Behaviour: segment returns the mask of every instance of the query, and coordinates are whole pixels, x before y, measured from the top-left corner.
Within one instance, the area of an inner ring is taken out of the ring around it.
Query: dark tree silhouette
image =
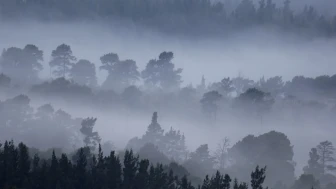
[[[56,49],[52,51],[51,57],[51,61],[49,63],[50,66],[53,71],[54,76],[59,77],[63,77],[65,78],[69,74],[74,61],[76,60],[75,55],[74,57],[70,46],[65,44],[60,44]]]
[[[259,169],[259,166],[257,166],[254,172],[251,173],[251,185],[252,189],[262,189],[265,188],[261,185],[264,183],[266,177],[265,172],[266,174],[266,167],[262,168]],[[266,189],[268,188],[267,186]]]
[[[154,87],[160,87],[167,90],[170,90],[179,88],[181,82],[182,82],[180,74],[182,73],[182,69],[175,69],[175,65],[171,62],[173,58],[173,53],[171,52],[162,52],[159,56],[158,60],[154,59],[149,61],[146,66],[145,70],[142,71],[141,75],[147,85],[147,86]]]
[[[119,91],[120,91],[131,85],[135,84],[135,83],[138,79],[140,75],[137,69],[138,69],[135,61],[129,59],[121,61],[118,56],[119,55],[112,53],[111,53],[103,55],[100,59],[102,64],[104,64],[99,68],[107,71],[108,75],[105,82],[103,83],[103,87],[109,89],[113,89]]]
[[[334,170],[336,169],[333,165],[334,162],[336,162],[336,160],[334,157],[335,149],[330,141],[322,141],[317,147],[317,151],[320,158],[319,160],[322,166],[323,172],[324,175],[327,171]]]
[[[93,128],[97,120],[97,118],[87,118],[82,121],[81,126],[82,126],[80,130],[83,135],[85,136],[84,141],[85,145],[89,147],[90,147],[90,149],[94,151],[95,150],[97,145],[101,142],[101,139],[98,133],[99,132],[93,132]]]

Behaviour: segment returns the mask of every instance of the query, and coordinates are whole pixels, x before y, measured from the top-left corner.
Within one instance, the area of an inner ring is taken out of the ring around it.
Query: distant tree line
[[[51,80],[47,81],[42,80],[39,76],[41,72],[45,67],[44,54],[36,45],[29,44],[22,48],[12,47],[3,50],[0,59],[0,66],[2,74],[0,76],[0,87],[4,89],[3,92],[8,94],[31,93],[45,97],[54,97],[69,100],[84,101],[86,105],[109,108],[112,104],[116,106],[143,109],[148,109],[162,105],[166,108],[170,108],[176,110],[187,107],[192,111],[201,110],[208,117],[214,120],[222,116],[221,111],[227,110],[258,119],[262,124],[265,120],[265,115],[275,110],[278,114],[282,110],[295,110],[296,118],[300,118],[299,112],[308,110],[317,111],[329,110],[334,113],[336,91],[333,87],[336,83],[336,75],[330,76],[325,75],[312,78],[301,76],[296,76],[291,80],[286,82],[279,76],[267,78],[263,77],[256,81],[240,76],[232,78],[226,77],[215,83],[206,83],[205,77],[202,77],[201,83],[195,86],[189,85],[182,87],[182,68],[177,68],[173,61],[174,56],[173,52],[163,52],[159,54],[158,58],[150,60],[142,71],[138,69],[136,62],[130,59],[121,60],[117,53],[108,53],[101,56],[99,70],[107,71],[108,75],[101,85],[97,83],[97,71],[96,64],[86,60],[77,58],[69,45],[61,44],[52,51],[49,62]],[[332,104],[333,108],[329,108],[327,104]]]
[[[184,32],[200,34],[209,33],[226,33],[234,30],[246,28],[253,26],[273,26],[287,31],[291,31],[313,35],[332,36],[336,35],[336,17],[321,14],[313,7],[308,5],[304,6],[301,11],[292,11],[290,0],[284,0],[283,5],[277,5],[271,0],[260,0],[257,2],[250,0],[242,0],[238,2],[238,5],[233,7],[227,4],[219,1],[201,0],[163,0],[159,1],[149,0],[144,1],[130,0],[87,0],[83,1],[77,0],[41,0],[37,1],[33,0],[0,0],[0,15],[3,20],[13,20],[25,18],[38,19],[44,21],[76,21],[100,20],[108,22],[112,22],[115,20],[126,20],[144,26],[148,26],[157,28],[166,33]]]

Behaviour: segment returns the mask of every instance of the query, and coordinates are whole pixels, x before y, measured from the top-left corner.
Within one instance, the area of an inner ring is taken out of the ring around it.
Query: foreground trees
[[[113,151],[107,156],[104,155],[100,148],[97,156],[86,152],[86,148],[79,148],[72,158],[68,158],[66,154],[57,157],[54,150],[48,159],[42,159],[37,155],[30,157],[28,147],[21,143],[16,147],[12,141],[7,141],[0,147],[0,166],[1,170],[0,177],[0,188],[15,188],[38,189],[50,188],[77,189],[87,189],[96,188],[101,189],[105,188],[114,189],[131,189],[135,188],[144,189],[196,189],[191,183],[187,176],[179,177],[174,175],[172,169],[165,170],[162,164],[152,165],[147,159],[141,160],[131,151],[126,151],[122,161],[117,154]],[[206,176],[203,183],[199,188],[208,189],[230,189],[232,180],[228,174],[222,175],[219,171],[212,177]],[[257,167],[251,174],[251,185],[253,189],[263,189],[263,184],[265,177],[265,169]],[[248,189],[247,183],[239,183],[235,178],[234,189]]]

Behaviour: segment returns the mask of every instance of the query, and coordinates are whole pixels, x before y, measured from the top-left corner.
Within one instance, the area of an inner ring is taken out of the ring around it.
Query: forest
[[[113,22],[129,23],[131,27],[149,27],[155,30],[170,34],[184,34],[200,36],[203,35],[223,35],[243,29],[263,26],[278,29],[282,31],[298,33],[301,35],[334,37],[336,33],[336,12],[330,11],[319,10],[310,4],[303,4],[314,2],[305,1],[298,6],[291,8],[291,0],[278,1],[268,0],[252,1],[254,0],[224,0],[220,1],[202,0],[146,0],[144,1],[132,0],[39,0],[0,0],[0,19],[6,21],[33,19],[45,22],[55,21],[64,21],[69,22],[74,21],[87,22],[92,21],[97,22],[110,23],[113,27],[118,27],[118,23],[114,26]],[[330,2],[329,8],[335,6],[335,3]],[[324,7],[328,7],[328,3],[325,1]]]
[[[218,189],[336,189],[335,115],[336,111],[336,74],[333,70],[335,58],[336,13],[333,2],[285,0],[68,0],[0,0],[0,71],[0,189]],[[231,73],[237,69],[237,76]]]
[[[274,189],[331,189],[335,187],[335,150],[332,141],[326,140],[316,143],[306,155],[308,159],[300,176],[296,176],[293,145],[285,133],[272,130],[259,135],[247,135],[231,146],[229,136],[223,135],[215,150],[211,150],[208,144],[201,144],[193,152],[188,148],[185,133],[192,132],[187,130],[183,131],[170,127],[166,132],[159,122],[159,113],[176,115],[181,114],[190,119],[195,116],[210,128],[218,127],[223,120],[230,120],[231,124],[249,123],[249,127],[263,127],[275,122],[286,123],[289,128],[306,121],[316,127],[320,121],[319,129],[328,129],[333,126],[334,114],[336,110],[334,101],[336,76],[321,76],[314,78],[298,76],[289,81],[283,81],[281,76],[267,78],[263,77],[256,81],[240,76],[233,78],[225,77],[218,82],[208,83],[203,76],[197,86],[190,85],[182,86],[182,68],[175,68],[173,52],[161,52],[157,58],[149,60],[144,70],[139,70],[134,60],[119,58],[118,54],[112,52],[101,56],[99,70],[96,65],[88,60],[77,58],[68,44],[61,44],[52,51],[50,61],[45,65],[44,52],[35,45],[29,44],[23,47],[10,47],[3,50],[0,62],[1,68],[0,83],[2,100],[0,104],[1,137],[4,141],[0,153],[0,164],[4,171],[1,176],[1,186],[5,188],[157,188],[223,188],[246,189],[250,181],[252,189],[261,189],[266,186]],[[156,109],[148,126],[146,132],[130,139],[124,148],[116,148],[111,140],[102,140],[102,131],[96,130],[97,117],[75,117],[61,108],[57,110],[53,107],[60,104],[89,108],[97,115],[99,111],[114,113],[116,109],[120,114],[142,112],[150,112]],[[40,79],[39,74],[47,65],[50,69],[50,80]],[[107,71],[108,75],[102,83],[97,83],[97,70]],[[16,146],[12,140],[25,142]],[[320,120],[331,121],[325,123]]]

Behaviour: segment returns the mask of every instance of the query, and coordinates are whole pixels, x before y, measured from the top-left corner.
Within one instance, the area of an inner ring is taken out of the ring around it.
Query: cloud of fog
[[[93,61],[98,69],[100,65],[99,56],[109,52],[116,52],[121,59],[134,59],[141,71],[150,59],[157,58],[161,51],[173,51],[175,56],[174,62],[176,66],[183,68],[183,79],[185,84],[198,83],[204,74],[208,82],[218,81],[224,77],[233,77],[241,74],[256,80],[262,76],[268,77],[280,74],[286,81],[296,75],[315,76],[327,74],[332,74],[336,66],[333,62],[335,58],[336,44],[334,39],[307,39],[303,37],[280,33],[273,30],[252,29],[248,31],[236,33],[222,38],[206,38],[194,39],[162,35],[150,30],[121,25],[114,25],[108,28],[102,25],[85,23],[74,24],[40,24],[32,22],[31,23],[11,24],[3,23],[0,32],[1,43],[0,48],[6,48],[12,46],[22,47],[26,44],[33,43],[45,51],[45,69],[42,75],[45,79],[50,77],[48,62],[52,50],[62,43],[66,43],[71,46],[75,56]],[[100,84],[105,79],[106,73],[99,71],[98,75]]]
[[[48,61],[52,50],[62,43],[66,43],[70,45],[76,57],[87,59],[94,62],[98,68],[100,64],[99,57],[106,53],[113,52],[118,53],[121,59],[134,59],[141,71],[149,60],[157,57],[161,51],[173,51],[175,55],[174,64],[184,69],[182,76],[185,84],[193,83],[198,84],[204,74],[208,82],[218,81],[224,77],[234,77],[240,74],[253,79],[257,79],[263,76],[268,77],[278,75],[283,76],[284,80],[288,80],[297,75],[314,76],[334,73],[336,66],[333,62],[336,58],[336,46],[335,39],[307,39],[303,37],[285,34],[270,30],[255,29],[220,38],[212,38],[192,39],[181,36],[177,37],[162,35],[147,29],[137,29],[133,27],[117,26],[108,28],[98,24],[83,23],[79,24],[41,24],[32,22],[18,25],[6,23],[1,24],[0,37],[0,48],[15,46],[21,47],[30,43],[35,44],[45,52],[45,69],[42,75],[44,79],[49,77]],[[200,118],[188,119],[178,115],[159,112],[159,120],[164,129],[168,130],[171,126],[185,133],[190,150],[193,150],[202,143],[208,143],[213,150],[222,137],[228,136],[233,144],[248,134],[254,134],[258,135],[271,130],[283,131],[288,136],[294,146],[295,160],[298,164],[297,173],[301,172],[303,166],[307,162],[309,150],[323,140],[333,140],[330,123],[317,125],[312,123],[307,123],[303,125],[294,125],[284,122],[267,122],[267,126],[261,126],[256,123],[244,122],[231,122],[231,120],[219,119],[216,125],[210,125]],[[124,147],[129,139],[135,136],[141,136],[145,131],[150,121],[152,111],[142,113],[122,111],[106,112],[58,104],[54,104],[55,109],[63,108],[75,117],[93,116],[98,118],[97,129],[104,140],[112,140],[118,148]],[[98,71],[98,76],[100,84],[105,78],[106,73]]]

